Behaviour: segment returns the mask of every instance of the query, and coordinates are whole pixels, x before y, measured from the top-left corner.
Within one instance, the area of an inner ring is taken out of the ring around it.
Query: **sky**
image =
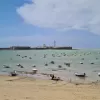
[[[58,46],[71,46],[74,48],[100,48],[100,5],[100,0],[0,0],[0,47],[19,46],[33,46],[31,47],[38,46],[43,46],[41,45],[45,44],[48,46],[52,46],[55,39],[57,47]]]

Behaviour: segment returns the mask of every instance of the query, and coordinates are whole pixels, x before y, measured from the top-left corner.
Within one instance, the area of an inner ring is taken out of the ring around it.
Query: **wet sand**
[[[78,85],[79,84],[74,84],[66,82],[60,81],[57,82],[49,80],[39,80],[31,78],[19,77],[2,76],[0,76],[0,100],[100,100],[100,86],[99,82],[98,84],[90,84],[86,85],[82,84]]]

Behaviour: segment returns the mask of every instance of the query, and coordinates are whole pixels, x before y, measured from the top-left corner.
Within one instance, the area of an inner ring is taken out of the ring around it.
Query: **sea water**
[[[76,72],[81,73],[85,72],[87,76],[86,80],[91,81],[93,81],[100,80],[100,76],[99,78],[98,74],[100,71],[100,50],[98,49],[94,50],[88,49],[89,50],[83,49],[85,50],[1,50],[0,53],[0,73],[2,74],[6,74],[14,70],[21,71],[32,71],[32,66],[36,65],[36,69],[38,69],[38,73],[43,73],[52,74],[52,73],[60,77],[65,80],[69,80],[69,79],[74,81],[75,80],[82,80],[78,78],[75,75]],[[21,64],[24,68],[21,68],[17,66],[17,64]],[[69,67],[63,64],[66,63],[70,63],[70,67]],[[4,66],[2,65],[6,65],[10,67],[11,68],[4,68]],[[61,69],[57,67],[60,65],[63,67]],[[49,63],[52,61],[56,62],[53,64]],[[45,65],[47,62],[48,66],[45,66]],[[46,57],[44,57],[44,54],[46,54]],[[53,53],[56,56],[52,56]],[[81,61],[84,64],[80,64]],[[66,68],[66,70],[63,70],[63,68]],[[17,56],[17,54],[19,55],[21,56]],[[23,57],[26,56],[28,57]],[[31,57],[32,59],[29,58]],[[90,64],[93,63],[95,64]]]

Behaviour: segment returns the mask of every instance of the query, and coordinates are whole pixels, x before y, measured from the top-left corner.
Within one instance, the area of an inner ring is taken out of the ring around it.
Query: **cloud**
[[[24,20],[26,22],[35,26],[46,28],[51,28],[65,30],[71,29],[80,30],[86,30],[90,32],[97,33],[95,34],[100,34],[100,27],[99,29],[100,23],[100,0],[32,0],[32,3],[30,4],[27,3],[23,5],[22,6],[17,8],[17,12]]]

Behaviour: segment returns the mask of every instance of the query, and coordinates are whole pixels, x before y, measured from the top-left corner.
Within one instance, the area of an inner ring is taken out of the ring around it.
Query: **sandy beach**
[[[39,80],[30,78],[20,77],[1,76],[0,77],[0,100],[100,100],[100,84],[95,84],[81,85],[83,84],[78,85],[70,83],[64,82],[60,82],[60,81],[56,83],[55,81],[47,80]]]

